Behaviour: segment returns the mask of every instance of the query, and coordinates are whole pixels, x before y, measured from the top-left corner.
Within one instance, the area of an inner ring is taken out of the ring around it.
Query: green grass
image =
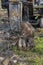
[[[36,52],[40,53],[38,54],[43,54],[43,37],[39,38],[38,38],[34,40],[35,43],[35,47],[33,51]]]
[[[22,57],[27,57],[27,60],[26,60],[28,63],[28,65],[43,65],[43,37],[40,38],[36,37],[38,38],[34,39],[35,44],[35,48],[31,50],[25,50],[27,51],[22,50],[18,50],[16,46],[14,47],[13,48],[13,52],[14,50],[15,54],[17,54]],[[19,63],[18,65],[20,65]]]

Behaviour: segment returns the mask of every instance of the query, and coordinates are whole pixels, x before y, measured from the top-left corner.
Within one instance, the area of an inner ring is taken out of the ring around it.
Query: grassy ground
[[[27,51],[19,50],[15,47],[13,47],[13,51],[17,54],[22,57],[27,57],[27,60],[26,60],[28,63],[28,65],[43,65],[43,37],[38,37],[34,39],[35,44],[35,48],[31,50],[25,50]],[[19,65],[21,64],[16,64]]]

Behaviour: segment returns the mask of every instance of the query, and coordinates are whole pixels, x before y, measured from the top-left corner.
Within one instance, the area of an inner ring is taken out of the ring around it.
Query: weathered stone
[[[19,49],[20,48],[22,48],[22,39],[20,38],[18,42]]]
[[[32,49],[35,45],[34,44],[33,37],[34,39],[34,34],[35,30],[29,22],[23,22],[22,24],[21,22],[22,34],[25,39],[26,43],[25,42],[26,46],[28,42],[29,44]]]

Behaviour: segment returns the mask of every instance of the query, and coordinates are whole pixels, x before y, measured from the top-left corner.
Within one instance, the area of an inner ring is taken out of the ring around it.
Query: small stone
[[[17,63],[17,60],[11,60],[15,63]]]
[[[3,61],[4,59],[4,57],[0,57],[0,61]]]

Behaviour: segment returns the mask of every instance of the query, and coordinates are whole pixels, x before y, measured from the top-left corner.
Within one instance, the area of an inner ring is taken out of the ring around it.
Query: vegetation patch
[[[29,65],[43,65],[43,37],[38,37],[34,39],[35,44],[35,48],[34,48],[31,50],[24,50],[26,51],[18,49],[17,46],[13,46],[12,51],[13,49],[14,53],[18,54],[21,58],[23,57],[27,57],[27,60],[25,61],[27,61]]]

